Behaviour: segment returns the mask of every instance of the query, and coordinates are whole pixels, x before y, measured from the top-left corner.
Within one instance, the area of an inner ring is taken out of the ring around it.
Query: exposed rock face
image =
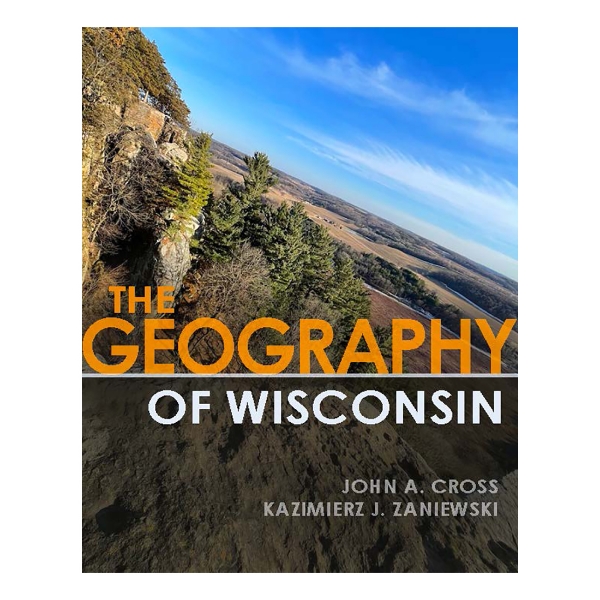
[[[187,132],[181,127],[172,121],[170,120],[166,120],[162,131],[158,140],[159,143],[171,143],[183,146],[187,136]]]
[[[156,144],[146,127],[139,126],[131,127],[126,126],[116,133],[108,137],[107,141],[107,145],[110,149],[110,159],[112,164],[118,164],[126,166],[129,163],[137,156],[143,147],[156,148]]]
[[[175,143],[164,142],[160,144],[158,148],[161,155],[167,159],[171,164],[176,165],[180,165],[188,160],[188,154],[182,147]]]
[[[184,278],[191,265],[190,242],[200,227],[200,223],[198,219],[192,217],[187,219],[178,221],[178,227],[179,231],[171,236],[165,235],[158,243],[156,262],[154,270],[154,281],[156,286],[174,286],[176,295],[180,291]]]
[[[134,127],[139,126],[144,126],[157,142],[165,126],[166,116],[162,113],[146,103],[142,102],[137,102],[126,107],[123,117],[123,124]]]
[[[150,151],[169,168],[174,169],[189,159],[184,146],[186,131],[170,120],[162,113],[145,103],[140,102],[130,106],[125,110],[120,129],[106,137],[104,148],[104,154],[114,170],[125,178],[130,171],[130,167],[143,148]],[[178,220],[176,234],[165,235],[158,239],[149,239],[146,231],[136,237],[137,254],[128,259],[132,282],[140,284],[151,281],[156,285],[174,286],[176,295],[180,289],[184,278],[191,265],[190,242],[201,224],[196,218]],[[173,220],[173,215],[164,215],[167,224]]]
[[[184,129],[147,104],[140,102],[134,106],[128,107],[123,118],[124,125],[134,125],[129,133],[122,134],[119,141],[118,160],[132,160],[140,150],[143,144],[153,144],[162,158],[167,160],[171,168],[179,166],[189,158],[184,148],[184,143],[187,135]],[[196,218],[178,220],[178,233],[161,237],[153,248],[148,249],[153,256],[147,256],[148,260],[138,259],[139,264],[153,265],[151,280],[157,285],[174,286],[176,295],[181,288],[183,280],[191,265],[190,242],[201,224]],[[167,222],[171,221],[172,215],[166,215]]]

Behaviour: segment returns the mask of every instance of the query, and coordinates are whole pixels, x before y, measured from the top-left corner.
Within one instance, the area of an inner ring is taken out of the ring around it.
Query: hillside
[[[279,170],[273,169],[279,179],[266,196],[275,205],[298,202],[302,203],[307,215],[315,222],[324,226],[335,240],[359,253],[373,254],[398,267],[411,270],[422,278],[428,290],[435,294],[440,301],[457,308],[467,319],[487,319],[494,332],[498,331],[501,322],[508,318],[517,318],[518,284],[509,278],[388,221]],[[216,186],[222,190],[232,181],[241,182],[247,170],[243,160],[244,154],[214,139],[211,146],[213,169]],[[518,340],[517,326],[509,336],[515,371]]]
[[[517,564],[516,379],[501,382],[463,378],[446,383],[449,389],[487,389],[501,385],[506,401],[506,426],[398,426],[388,421],[366,429],[345,424],[335,428],[312,423],[300,428],[291,424],[233,425],[225,412],[216,406],[202,426],[192,424],[189,419],[172,427],[161,427],[149,421],[144,401],[158,386],[151,380],[122,379],[117,381],[94,379],[85,380],[83,470],[83,571],[90,572],[516,572]],[[499,503],[498,517],[394,517],[394,501],[461,502],[480,500]],[[365,501],[365,516],[352,518],[336,516],[264,518],[263,502]],[[433,494],[431,484],[437,479],[497,479],[500,485],[497,495]],[[399,481],[397,494],[342,495],[343,480],[373,476]],[[309,384],[305,380],[255,379],[258,389],[319,389],[319,381]],[[160,383],[187,396],[196,384],[192,379],[164,380]],[[365,388],[365,381],[341,379],[335,385],[348,393]],[[224,388],[244,389],[244,380],[215,384],[215,396]],[[409,477],[424,491],[418,498],[403,490]],[[397,382],[387,379],[377,385],[389,395]],[[385,508],[385,515],[371,516],[373,500]],[[428,389],[435,389],[435,382],[419,380]],[[376,409],[366,405],[366,414],[376,414]]]
[[[343,242],[362,251],[370,251],[376,254],[387,251],[383,257],[399,265],[408,267],[430,279],[440,278],[449,279],[453,274],[457,281],[465,279],[497,296],[515,308],[511,317],[516,316],[518,284],[513,280],[433,242],[322,190],[274,168],[279,181],[273,188],[269,197],[275,200],[301,201],[310,205],[311,216],[327,225],[334,225],[327,228]],[[223,182],[229,179],[241,180],[245,170],[242,153],[214,139],[211,148],[216,179]],[[508,318],[492,312],[498,318]],[[462,295],[469,297],[468,291]],[[486,301],[479,297],[480,302]]]
[[[190,318],[205,276],[218,265],[234,258],[242,263],[254,255],[266,276],[255,280],[269,283],[263,290],[259,312],[277,314],[296,320],[308,307],[327,316],[331,311],[344,322],[344,337],[353,319],[368,318],[370,302],[359,281],[401,300],[422,317],[441,319],[449,330],[458,334],[461,319],[485,319],[496,333],[504,320],[517,318],[518,290],[516,282],[395,224],[272,167],[267,155],[257,151],[251,157],[211,138],[210,134],[189,131],[189,111],[155,44],[149,41],[138,28],[84,28],[82,41],[83,209],[82,269],[84,293],[89,299],[113,282],[174,286],[181,315]],[[518,335],[515,327],[509,337],[504,356],[505,370],[516,372]],[[102,313],[105,307],[87,301],[85,322]],[[487,346],[477,329],[472,329],[472,344],[484,350]]]

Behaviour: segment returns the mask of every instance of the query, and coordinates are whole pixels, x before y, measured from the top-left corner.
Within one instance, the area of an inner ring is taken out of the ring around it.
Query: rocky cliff
[[[190,243],[201,223],[195,218],[180,220],[177,229],[168,227],[174,219],[172,211],[165,210],[155,215],[151,197],[161,193],[158,185],[152,190],[150,178],[158,167],[167,173],[189,160],[186,149],[187,131],[162,113],[144,102],[137,102],[128,106],[114,123],[99,136],[88,136],[84,139],[83,152],[84,233],[83,246],[84,281],[99,258],[106,257],[109,263],[126,262],[130,283],[142,285],[171,285],[179,292],[184,277],[191,264]],[[108,204],[104,196],[111,193],[116,196],[111,202],[126,206],[117,217],[110,233],[122,238],[118,243],[102,243],[100,237],[104,206],[97,210],[97,205]],[[127,204],[134,192],[142,196],[134,208]],[[126,241],[135,239],[135,251],[131,252],[132,244]],[[114,232],[114,227],[121,228],[124,232]]]

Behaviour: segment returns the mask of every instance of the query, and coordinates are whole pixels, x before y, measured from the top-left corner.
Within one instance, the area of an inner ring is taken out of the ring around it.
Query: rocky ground
[[[83,570],[99,572],[447,572],[502,572],[517,570],[516,471],[516,428],[509,427],[486,442],[466,431],[457,438],[439,428],[421,437],[419,428],[410,431],[388,421],[373,427],[350,423],[331,428],[315,422],[301,426],[264,424],[232,425],[227,406],[214,401],[212,411],[200,425],[192,425],[189,415],[178,425],[162,426],[149,419],[147,401],[156,389],[176,389],[188,399],[195,380],[84,379],[83,432]],[[433,494],[428,486],[434,479],[453,475],[476,478],[482,475],[503,480],[500,493],[488,499],[498,501],[500,513],[496,519],[392,517],[391,510],[383,517],[263,517],[263,501],[349,500],[340,491],[345,479],[389,478],[403,483],[412,478],[425,490],[420,499],[406,494],[352,497],[353,501],[364,500],[369,508],[375,499],[388,507],[394,501],[482,500],[480,496],[464,498]],[[514,438],[514,459],[507,459],[507,440]]]

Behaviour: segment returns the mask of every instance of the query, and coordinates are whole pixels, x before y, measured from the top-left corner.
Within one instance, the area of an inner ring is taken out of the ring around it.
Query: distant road
[[[459,297],[486,315],[495,320],[502,325],[504,321],[492,314],[487,311],[480,306],[475,303],[471,300],[450,287],[444,283],[437,280],[435,280],[438,284],[442,286],[455,295]]]
[[[424,311],[420,311],[404,301],[400,298],[391,294],[382,291],[364,282],[363,283],[365,287],[394,301],[404,306],[418,315],[427,319],[432,319],[432,316]],[[491,357],[490,353],[483,350],[475,345],[471,344],[471,348],[488,357]],[[456,333],[446,327],[442,323],[442,329],[455,339],[459,337]]]

